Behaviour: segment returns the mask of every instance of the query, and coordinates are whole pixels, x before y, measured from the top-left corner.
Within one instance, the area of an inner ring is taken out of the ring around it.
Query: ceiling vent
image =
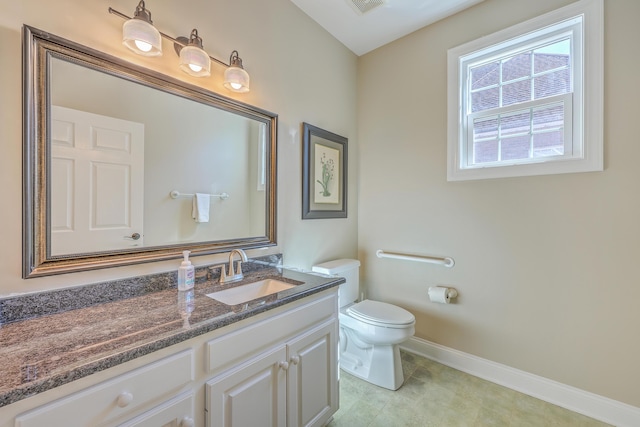
[[[385,0],[346,0],[358,13],[363,14],[383,5],[385,2]]]

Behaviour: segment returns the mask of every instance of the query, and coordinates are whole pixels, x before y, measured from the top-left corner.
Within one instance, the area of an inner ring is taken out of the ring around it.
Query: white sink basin
[[[263,280],[235,287],[212,293],[205,295],[207,296],[228,305],[235,305],[244,303],[294,287],[295,285],[274,279],[266,279]]]

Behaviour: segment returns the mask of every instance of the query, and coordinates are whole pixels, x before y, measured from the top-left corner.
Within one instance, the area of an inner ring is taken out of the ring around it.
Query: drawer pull
[[[121,392],[117,399],[117,406],[121,408],[124,408],[128,406],[133,400],[133,395],[129,392]]]
[[[292,356],[290,360],[290,362],[294,365],[298,365],[298,364],[300,361],[300,357],[298,356]]]
[[[195,425],[193,418],[189,417],[190,416],[185,416],[180,422],[179,427],[194,427]]]
[[[279,368],[285,371],[287,371],[289,367],[289,363],[285,361],[281,361],[279,364]]]

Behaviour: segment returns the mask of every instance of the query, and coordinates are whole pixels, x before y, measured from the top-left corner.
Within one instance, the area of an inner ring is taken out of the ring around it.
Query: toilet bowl
[[[319,273],[343,276],[346,281],[339,289],[339,306],[340,342],[339,363],[341,369],[366,381],[388,389],[396,390],[403,384],[404,380],[398,344],[414,335],[415,317],[406,310],[391,304],[367,299],[355,303],[359,293],[359,260],[340,259],[313,266],[312,270]]]

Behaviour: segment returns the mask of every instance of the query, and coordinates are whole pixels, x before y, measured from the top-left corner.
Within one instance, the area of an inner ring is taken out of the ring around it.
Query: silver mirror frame
[[[194,256],[224,252],[236,248],[249,249],[262,248],[276,245],[277,169],[277,115],[139,66],[29,26],[23,25],[23,278],[28,278],[181,258],[183,250],[190,250]],[[48,83],[51,58],[57,58],[90,68],[178,96],[215,107],[265,123],[269,137],[266,156],[268,163],[267,167],[265,236],[132,249],[59,256],[50,256],[50,207],[48,173],[50,169],[50,116]]]

